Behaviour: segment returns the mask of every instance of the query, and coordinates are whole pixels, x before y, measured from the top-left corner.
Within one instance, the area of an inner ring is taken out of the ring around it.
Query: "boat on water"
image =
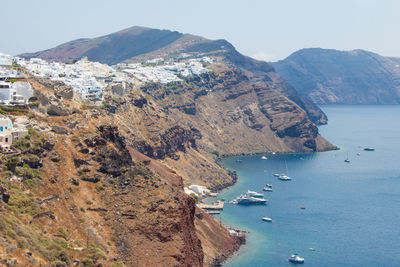
[[[301,257],[296,254],[298,253],[295,253],[291,255],[288,259],[288,261],[294,263],[298,263],[303,264],[305,262],[304,258]]]
[[[268,222],[273,222],[273,220],[271,218],[267,217],[262,217],[262,220]]]
[[[272,184],[267,183],[265,187],[264,186],[263,191],[272,192],[273,191],[272,186]]]
[[[364,151],[375,151],[375,149],[370,147],[366,147],[365,149],[364,147]]]
[[[273,176],[278,177],[281,175],[278,173],[274,173]]]
[[[268,158],[266,156],[262,156],[261,158],[262,160],[266,160]]]
[[[348,154],[347,152],[347,157],[344,161],[344,162],[349,163],[350,163],[349,156],[348,158]]]
[[[259,198],[263,198],[264,196],[263,194],[253,191],[248,190],[246,194],[245,195],[252,197]]]
[[[235,200],[237,204],[246,205],[263,205],[267,204],[268,200],[267,200],[263,198],[258,198],[245,195],[241,195]]]
[[[284,173],[283,173],[279,175],[278,178],[280,180],[285,181],[289,181],[293,179],[288,175],[287,175]],[[288,173],[288,169],[286,159],[285,160],[286,173]]]
[[[291,177],[284,174],[280,174],[282,175],[279,175],[278,179],[284,181],[289,181],[293,179]]]

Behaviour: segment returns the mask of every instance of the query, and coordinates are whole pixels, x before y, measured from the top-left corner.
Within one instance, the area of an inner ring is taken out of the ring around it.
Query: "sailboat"
[[[279,175],[278,179],[284,181],[288,181],[292,180],[292,178],[284,173],[283,173]],[[288,173],[288,169],[286,160],[285,158],[286,173]]]
[[[348,154],[347,152],[347,157],[344,161],[344,162],[349,163],[350,163],[349,156],[348,158]]]

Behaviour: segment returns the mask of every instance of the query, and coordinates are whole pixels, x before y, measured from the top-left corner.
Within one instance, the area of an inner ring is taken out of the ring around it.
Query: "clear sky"
[[[313,47],[332,48],[342,50],[363,49],[375,52],[385,56],[400,56],[400,0],[200,0],[196,1],[184,0],[71,0],[3,0],[1,6],[0,23],[1,27],[0,52],[15,55],[24,52],[32,52],[49,48],[74,39],[101,36],[136,25],[177,31],[199,35],[211,39],[225,39],[232,43],[241,53],[261,59],[273,61],[284,58],[300,48]]]

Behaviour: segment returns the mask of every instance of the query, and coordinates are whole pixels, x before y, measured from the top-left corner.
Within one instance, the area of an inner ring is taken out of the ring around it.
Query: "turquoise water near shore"
[[[219,198],[230,200],[249,190],[260,192],[266,183],[273,183],[273,193],[263,192],[270,202],[265,206],[245,206],[226,204],[222,213],[216,217],[226,225],[246,230],[250,232],[247,236],[247,244],[240,249],[238,253],[226,262],[224,266],[288,266],[293,265],[286,260],[295,251],[306,259],[305,266],[399,266],[398,254],[400,247],[400,106],[336,106],[321,106],[329,119],[329,124],[320,128],[320,134],[342,149],[336,151],[307,154],[267,155],[268,160],[261,160],[260,155],[228,158],[223,161],[224,166],[238,173],[239,179],[237,184],[221,192]],[[285,160],[292,180],[288,182],[279,181],[271,174],[285,171]],[[263,216],[271,217],[275,222],[271,223],[260,221]],[[362,151],[362,148],[371,146],[377,150],[373,152]],[[351,162],[344,163],[347,154]],[[301,210],[302,205],[307,209]],[[243,162],[236,162],[240,158]],[[315,251],[308,250],[315,247]]]

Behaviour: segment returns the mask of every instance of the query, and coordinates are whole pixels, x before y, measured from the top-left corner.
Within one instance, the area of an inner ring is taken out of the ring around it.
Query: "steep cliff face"
[[[197,142],[201,148],[210,151],[217,150],[224,154],[252,153],[269,151],[294,152],[321,151],[334,148],[319,136],[317,127],[312,123],[304,110],[274,87],[274,79],[280,79],[273,73],[263,78],[269,81],[256,80],[246,75],[244,70],[226,64],[222,64],[215,67],[212,73],[208,73],[198,76],[188,78],[183,82],[165,86],[158,84],[144,85],[140,90],[151,95],[156,101],[161,102],[170,119],[177,121],[182,120],[191,129],[192,135],[196,136]]]
[[[132,136],[128,134],[129,128],[118,123],[119,116],[108,112],[106,108],[91,107],[80,110],[81,103],[67,98],[57,97],[61,113],[48,115],[48,111],[58,91],[57,83],[46,82],[46,86],[37,80],[28,79],[33,85],[40,104],[35,111],[31,111],[28,127],[33,129],[28,136],[15,144],[17,152],[1,159],[2,171],[0,185],[0,258],[4,264],[22,266],[45,265],[70,266],[73,261],[90,266],[100,264],[104,266],[201,266],[211,264],[216,250],[227,253],[237,248],[237,241],[224,230],[195,225],[195,215],[204,216],[203,212],[195,209],[195,200],[183,193],[183,181],[181,176],[161,162],[149,158],[134,148]],[[170,131],[159,133],[163,146],[167,156],[170,150],[184,153],[185,149],[194,150],[197,141],[190,136],[190,129],[172,126]],[[219,243],[213,244],[203,242],[203,240],[224,239],[226,248],[221,247]],[[209,229],[200,238],[197,233],[202,229]],[[212,224],[213,218],[207,217],[206,221]],[[170,140],[177,134],[177,141]],[[131,104],[139,110],[144,110]]]
[[[400,71],[397,58],[387,58],[371,52],[361,50],[343,51],[313,48],[299,50],[283,60],[272,64],[283,78],[296,88],[300,94],[309,98],[316,103],[321,104],[337,103],[344,104],[396,104],[400,103]]]

